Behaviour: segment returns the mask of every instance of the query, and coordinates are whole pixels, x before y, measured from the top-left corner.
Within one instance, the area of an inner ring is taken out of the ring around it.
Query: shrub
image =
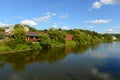
[[[12,49],[8,46],[0,46],[0,52],[12,51],[10,50]]]
[[[16,41],[14,39],[10,39],[6,41],[5,40],[5,45],[11,47],[9,48],[14,49],[16,46]]]
[[[31,49],[30,48],[30,46],[26,44],[17,44],[16,48],[14,49],[19,50]]]

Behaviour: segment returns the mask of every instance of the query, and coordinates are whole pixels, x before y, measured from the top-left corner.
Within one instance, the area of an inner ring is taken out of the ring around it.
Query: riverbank
[[[37,43],[30,45],[32,44],[17,44],[15,48],[13,49],[8,46],[5,45],[4,42],[0,42],[0,54],[3,54],[14,53],[28,51],[38,49],[42,49],[42,47]],[[66,44],[61,44],[53,46],[54,47],[58,47],[71,46],[76,45],[76,42],[74,41],[66,41]]]
[[[0,54],[19,53],[19,52],[31,51],[31,50],[42,49],[42,47],[40,46],[40,44],[37,43],[34,43],[34,44],[18,44],[16,46],[14,49],[10,48],[9,46],[6,46],[3,42],[0,42]],[[58,45],[51,46],[51,48],[55,48],[56,47],[56,48],[59,48],[59,47],[65,47],[65,46],[74,46],[77,45],[75,41],[72,40],[71,41],[66,41],[66,44],[58,44]],[[45,49],[43,48],[43,49]]]
[[[11,48],[10,46],[5,45],[5,43],[4,42],[0,42],[0,54],[5,54],[10,53],[21,52],[31,50],[37,49],[41,49],[41,46],[40,45],[36,43],[32,44],[14,44],[16,45],[15,48]],[[13,43],[12,45],[14,45]]]

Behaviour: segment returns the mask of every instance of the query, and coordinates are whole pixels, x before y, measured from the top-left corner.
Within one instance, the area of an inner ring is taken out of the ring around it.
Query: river
[[[8,54],[4,54],[0,55],[0,80],[120,80],[120,42],[115,42],[111,43],[104,43],[93,45],[86,45],[76,46],[57,48],[48,49],[29,51],[21,53]]]

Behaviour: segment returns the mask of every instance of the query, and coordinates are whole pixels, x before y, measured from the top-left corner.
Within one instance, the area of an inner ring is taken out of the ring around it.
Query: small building
[[[114,36],[112,36],[113,40],[117,40],[118,39]]]
[[[69,40],[73,40],[73,35],[71,34],[67,34],[66,39],[66,40],[71,41]]]
[[[38,40],[38,38],[40,33],[38,32],[27,32],[27,36],[26,34],[27,38],[28,41],[37,42]]]

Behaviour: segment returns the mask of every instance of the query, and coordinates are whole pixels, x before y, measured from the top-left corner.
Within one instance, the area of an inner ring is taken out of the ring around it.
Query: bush
[[[12,51],[10,50],[12,49],[8,46],[0,46],[0,52]]]
[[[6,41],[5,40],[5,45],[11,47],[9,48],[14,49],[16,46],[16,41],[14,39],[10,39]]]
[[[26,44],[31,46],[33,43],[31,41],[27,41]]]
[[[17,47],[16,45],[15,50],[21,50],[30,49],[30,46],[25,44],[17,44]]]
[[[38,49],[42,47],[39,45],[40,44],[34,43],[29,47],[32,49]]]
[[[51,47],[52,43],[51,39],[50,39],[49,35],[46,34],[42,35],[43,34],[39,35],[39,42],[42,47]]]

